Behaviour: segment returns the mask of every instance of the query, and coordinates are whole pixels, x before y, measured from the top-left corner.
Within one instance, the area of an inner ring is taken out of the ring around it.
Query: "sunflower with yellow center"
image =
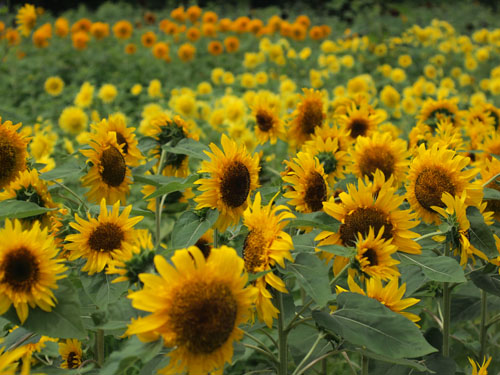
[[[259,318],[266,323],[268,327],[272,327],[273,318],[277,318],[278,311],[271,302],[272,294],[266,289],[268,285],[283,293],[287,293],[286,287],[283,281],[275,274],[271,270],[276,263],[285,268],[284,259],[294,262],[289,250],[294,249],[291,236],[282,230],[287,225],[287,221],[295,217],[285,205],[273,206],[274,198],[265,206],[261,206],[261,196],[259,191],[255,197],[254,203],[249,206],[244,213],[243,222],[249,231],[243,246],[243,256],[246,272],[254,273],[270,271],[258,279],[256,283],[259,293],[256,306]]]
[[[20,8],[16,16],[16,23],[22,35],[26,37],[30,34],[31,30],[35,27],[37,16],[36,12],[36,8],[31,4],[26,4]]]
[[[323,204],[328,198],[328,190],[327,177],[322,166],[317,157],[313,157],[311,154],[304,152],[298,152],[297,157],[290,161],[284,161],[289,169],[283,177],[283,181],[290,184],[291,189],[283,196],[291,199],[289,203],[295,207],[297,211],[307,213],[319,211],[323,209]]]
[[[315,134],[310,140],[304,143],[301,150],[318,159],[324,170],[324,172],[327,176],[327,181],[332,188],[336,181],[344,178],[345,167],[349,164],[350,161],[347,152],[340,150],[338,144],[338,138],[329,138],[323,139],[322,137]]]
[[[22,346],[12,350],[5,351],[6,347],[0,347],[0,373],[3,375],[16,375],[19,365],[19,360],[24,356],[26,352],[26,348]],[[23,370],[20,375],[24,375],[27,373]],[[29,367],[28,372],[29,374]]]
[[[39,179],[39,175],[37,170],[33,169],[31,171],[25,170],[18,174],[18,177],[0,193],[0,201],[11,199],[30,202],[34,203],[41,207],[52,209],[58,208],[58,205],[54,203],[50,194],[44,181]],[[29,226],[39,220],[42,228],[51,227],[51,217],[55,215],[55,211],[48,211],[48,212],[37,215],[24,218],[20,220],[24,225]]]
[[[251,308],[257,293],[256,288],[249,286],[245,287],[248,277],[244,270],[244,261],[238,257],[234,249],[224,246],[212,250],[207,260],[200,250],[194,246],[187,249],[177,250],[171,259],[172,265],[160,256],[155,256],[154,262],[159,275],[141,274],[140,278],[145,288],[129,295],[134,308],[152,313],[131,322],[127,330],[126,335],[137,335],[142,341],[150,341],[162,337],[165,346],[173,348],[169,353],[170,361],[167,367],[158,372],[162,374],[177,374],[185,372],[191,374],[204,374],[216,371],[222,371],[224,364],[231,361],[233,353],[233,342],[240,339],[244,332],[237,326],[248,321],[251,315]]]
[[[123,116],[115,114],[116,115],[110,115],[107,120],[103,119],[98,123],[91,125],[92,129],[97,133],[101,132],[106,134],[114,131],[116,135],[117,144],[122,147],[122,152],[123,152],[126,164],[132,167],[139,165],[143,157],[137,146],[138,142],[134,133],[135,128],[131,128],[127,127]]]
[[[300,97],[300,101],[296,109],[292,114],[293,119],[290,125],[289,132],[289,141],[295,145],[300,146],[314,134],[314,130],[323,126],[326,116],[324,108],[323,98],[321,92],[303,88],[304,95]]]
[[[421,145],[418,149],[417,155],[411,163],[408,178],[408,182],[406,197],[411,207],[425,223],[440,223],[439,215],[431,206],[446,207],[441,199],[443,193],[447,192],[452,195],[461,196],[464,191],[466,192],[466,199],[465,203],[469,206],[474,206],[479,207],[483,194],[480,181],[472,181],[480,170],[476,168],[464,169],[470,165],[470,159],[456,154],[456,151],[440,148],[438,144],[434,144],[431,148],[427,149],[425,145]]]
[[[20,123],[13,125],[11,121],[2,122],[1,116],[0,118],[0,190],[5,187],[17,177],[18,173],[26,169],[26,159],[28,155],[27,150],[27,146],[30,139],[26,137],[23,133],[18,131],[22,124]]]
[[[284,127],[282,122],[279,117],[279,107],[272,107],[268,102],[265,97],[259,96],[255,101],[252,107],[252,115],[255,120],[255,124],[254,131],[259,144],[263,144],[268,141],[272,144],[276,144],[278,137],[284,137]]]
[[[367,180],[358,179],[358,185],[357,189],[352,183],[348,185],[348,193],[342,192],[339,196],[340,202],[336,203],[333,197],[323,204],[326,213],[341,222],[339,229],[336,233],[328,231],[321,232],[314,240],[319,241],[319,246],[337,244],[345,246],[355,246],[357,235],[368,236],[371,227],[376,234],[383,228],[382,239],[387,240],[392,239],[392,244],[400,251],[412,254],[421,254],[421,246],[412,239],[420,236],[409,229],[417,226],[419,222],[414,220],[416,215],[409,210],[403,210],[399,209],[405,198],[395,194],[396,189],[391,178],[386,182],[380,171],[375,179],[378,191],[375,191],[373,183]],[[336,256],[334,260],[334,273],[338,274],[349,261],[347,257]],[[328,261],[332,259],[332,254],[321,254]]]
[[[472,375],[486,375],[488,374],[487,369],[490,364],[492,357],[490,357],[487,361],[485,356],[482,363],[480,366],[479,362],[475,362],[474,360],[469,357],[468,358],[468,359],[472,366]]]
[[[383,280],[391,279],[395,277],[399,277],[400,274],[396,266],[400,262],[392,258],[392,255],[398,250],[397,247],[391,244],[392,240],[384,240],[382,237],[384,233],[384,228],[380,229],[376,236],[372,226],[370,228],[367,236],[358,235],[356,246],[357,253],[356,258],[358,266],[362,273],[371,277],[378,277]]]
[[[474,255],[475,255],[487,261],[488,257],[484,253],[477,249],[470,243],[469,238],[470,223],[466,215],[466,211],[467,205],[465,204],[466,198],[466,193],[462,192],[461,196],[453,196],[445,191],[442,196],[442,201],[445,205],[445,208],[435,206],[431,207],[442,216],[443,220],[447,222],[452,229],[446,237],[450,237],[450,241],[453,249],[456,256],[460,252],[460,265],[465,267],[470,257],[475,264]]]
[[[435,100],[429,97],[423,104],[418,115],[417,116],[418,124],[426,124],[434,131],[439,120],[447,119],[456,127],[460,127],[462,123],[459,111],[457,104],[458,100],[454,98],[452,99],[441,99]]]
[[[57,302],[52,290],[57,289],[57,281],[65,277],[64,273],[67,268],[61,264],[62,259],[57,259],[58,251],[53,238],[47,233],[47,229],[41,230],[39,222],[35,222],[30,230],[23,230],[21,223],[16,220],[12,222],[7,218],[4,229],[0,229],[0,270],[0,314],[4,314],[13,304],[21,323],[27,319],[29,311],[28,306],[32,308],[38,307],[45,311],[51,311]]]
[[[91,189],[85,194],[90,201],[96,203],[100,202],[104,198],[108,203],[112,204],[118,201],[125,202],[132,183],[131,172],[126,162],[125,156],[123,152],[123,145],[118,145],[115,132],[92,134],[90,142],[92,149],[82,150],[81,153],[88,158],[87,162],[92,164],[86,176],[82,177],[82,185]]]
[[[125,261],[130,259],[134,253],[138,252],[138,248],[135,245],[135,241],[136,232],[133,228],[135,224],[142,220],[142,216],[128,218],[132,209],[132,205],[126,206],[119,215],[120,204],[119,200],[113,205],[112,210],[108,212],[105,199],[102,199],[100,206],[100,213],[97,219],[91,217],[89,212],[87,221],[75,214],[75,222],[70,223],[70,226],[80,233],[72,234],[66,236],[68,256],[68,260],[74,260],[82,257],[87,260],[82,270],[87,272],[91,275],[97,272],[101,272],[112,260],[120,260]]]
[[[202,194],[193,199],[198,203],[196,209],[207,208],[216,208],[220,213],[216,223],[215,227],[223,231],[229,226],[237,224],[247,206],[250,194],[254,190],[258,187],[259,157],[256,153],[251,157],[244,146],[238,147],[235,142],[223,134],[221,140],[222,150],[212,143],[210,145],[211,152],[205,152],[209,157],[211,161],[203,161],[201,168],[197,173],[208,173],[210,177],[197,180],[194,184],[199,184],[198,190],[202,191]]]
[[[398,278],[393,278],[384,286],[380,278],[374,277],[365,280],[366,292],[357,284],[350,275],[348,278],[348,285],[351,292],[361,294],[377,300],[391,310],[404,316],[408,319],[415,323],[421,319],[418,315],[404,311],[402,311],[416,304],[421,300],[414,298],[409,298],[403,299],[406,289],[406,284],[401,285],[401,287],[398,286],[399,283]],[[338,286],[336,287],[338,293],[346,292],[348,291]]]
[[[366,176],[371,179],[377,169],[381,170],[387,180],[393,175],[395,184],[397,185],[404,180],[409,163],[408,158],[410,154],[407,149],[407,143],[401,139],[392,139],[391,134],[375,132],[371,137],[358,137],[355,145],[351,151],[351,159],[353,162],[352,168],[353,174],[360,178]]]
[[[62,342],[58,344],[59,346],[59,353],[62,357],[63,361],[60,368],[73,369],[77,369],[81,365],[82,361],[83,354],[81,346],[81,342],[76,339],[66,339],[66,342]]]
[[[353,102],[349,107],[346,108],[346,113],[337,116],[337,122],[339,126],[349,133],[350,140],[355,140],[360,136],[370,136],[377,128],[377,127],[383,120],[382,116],[377,112],[368,104],[362,104],[358,106]]]

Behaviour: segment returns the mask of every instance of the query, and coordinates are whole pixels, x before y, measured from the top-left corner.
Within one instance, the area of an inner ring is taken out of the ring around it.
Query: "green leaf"
[[[483,200],[500,200],[500,191],[490,188],[484,188],[483,190],[484,194],[483,196]]]
[[[195,186],[194,181],[198,180],[199,176],[196,174],[184,178],[174,177],[170,177],[167,183],[161,184],[159,188],[155,192],[148,196],[143,199],[148,200],[154,198],[159,197],[166,194],[177,191],[183,191],[187,189]]]
[[[50,312],[46,312],[38,308],[30,308],[28,317],[22,326],[27,330],[51,337],[64,338],[73,338],[82,339],[86,337],[87,333],[84,328],[81,318],[80,303],[77,297],[77,293],[69,280],[63,279],[58,282],[59,288],[53,292],[57,300],[56,306]],[[17,316],[16,310],[12,307],[3,316],[14,324],[21,325]]]
[[[340,245],[325,245],[316,247],[322,251],[336,255],[345,257],[350,258],[354,257],[357,254],[357,250],[354,248],[347,247]]]
[[[470,223],[470,227],[469,231],[470,235],[470,243],[479,250],[481,251],[490,258],[498,256],[498,252],[496,248],[496,244],[491,229],[485,224],[484,219],[480,211],[475,207],[467,207],[467,218]]]
[[[376,354],[382,355],[392,359],[411,358],[419,357],[436,351],[424,338],[415,324],[403,316],[392,311],[376,300],[359,294],[345,292],[337,295],[337,302],[340,308],[332,314],[324,311],[312,311],[313,318],[320,327],[344,338],[353,345],[361,346]]]
[[[111,303],[116,301],[125,294],[128,288],[128,283],[112,283],[113,277],[102,272],[94,275],[89,275],[82,272],[80,275],[80,279],[83,287],[88,296],[95,305],[101,309],[105,309]]]
[[[73,181],[77,180],[82,171],[84,166],[80,165],[75,157],[71,156],[66,159],[58,163],[58,165],[53,169],[47,172],[41,173],[39,177],[44,180],[48,181],[49,180],[64,179]]]
[[[306,292],[320,307],[325,306],[327,302],[333,298],[329,284],[328,272],[329,270],[327,265],[314,254],[300,253],[296,257],[294,263],[288,263],[286,269],[294,274],[300,286],[303,287]]]
[[[336,232],[340,226],[340,222],[339,222],[330,216],[325,213],[320,211],[321,212],[307,213],[296,213],[296,218],[289,221],[288,227],[312,227],[332,232]]]
[[[191,211],[185,211],[176,222],[173,229],[171,239],[172,237],[172,249],[177,249],[186,248],[195,244],[202,235],[214,225],[219,215],[218,210],[209,210],[205,216],[201,216],[195,212]]]
[[[55,209],[41,207],[35,203],[26,201],[21,201],[13,199],[11,200],[0,201],[0,220],[4,220],[8,218],[24,218],[39,215]]]
[[[292,239],[294,247],[294,252],[315,253],[316,251],[316,243],[314,239],[319,233],[319,231],[312,231],[312,232],[300,235],[293,236]]]
[[[414,265],[419,267],[429,280],[444,282],[462,283],[467,281],[464,275],[463,269],[454,258],[442,256],[430,256],[414,255],[398,252],[397,256],[403,265]]]
[[[485,274],[480,271],[473,271],[470,275],[473,282],[477,287],[489,293],[500,297],[500,274]]]
[[[394,364],[402,366],[409,367],[413,368],[419,371],[425,371],[428,369],[424,365],[416,361],[406,359],[402,358],[398,359],[393,358],[383,355],[374,353],[368,350],[358,349],[359,352],[368,357],[376,360]]]
[[[174,146],[167,145],[163,145],[161,148],[169,152],[177,154],[181,154],[190,156],[194,158],[205,160],[210,160],[210,158],[206,155],[204,151],[209,151],[208,147],[202,143],[198,141],[188,138],[186,138],[181,140]]]

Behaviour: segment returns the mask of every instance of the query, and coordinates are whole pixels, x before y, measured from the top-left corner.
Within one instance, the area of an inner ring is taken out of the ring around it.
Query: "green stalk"
[[[155,214],[156,232],[156,236],[155,247],[157,248],[159,247],[161,240],[161,217],[163,205],[161,202],[161,198],[156,196],[155,201],[155,209],[156,207]],[[166,151],[162,150],[159,163],[158,168],[156,172],[156,175],[160,175],[162,171],[164,160],[166,156]]]
[[[487,314],[487,295],[486,291],[482,290],[481,291],[481,309],[480,342],[480,348],[479,359],[484,358],[484,357],[486,350],[486,340],[487,326],[486,322]]]
[[[278,334],[279,342],[278,340],[279,354],[279,362],[278,375],[287,375],[288,366],[287,351],[288,353],[287,342],[287,336],[288,332],[285,330],[284,323],[283,293],[276,291],[277,302],[279,313],[277,325],[278,325]]]
[[[321,332],[320,332],[316,340],[306,355],[299,364],[296,368],[292,375],[297,375],[299,374],[301,369],[309,359],[313,353],[319,343],[324,336],[325,335]]]
[[[218,229],[214,229],[213,236],[213,246],[214,248],[218,248],[219,246],[219,242],[218,244],[219,240],[218,242],[219,233]]]
[[[362,375],[368,375],[369,371],[368,373],[369,358],[367,356],[363,355],[362,356]]]
[[[100,368],[102,366],[104,362],[104,332],[102,329],[98,329],[96,333],[96,346],[97,362]]]
[[[450,334],[451,296],[450,284],[447,282],[443,282],[443,344],[442,351],[443,357],[449,357],[450,347]],[[445,246],[445,256],[450,256],[450,244],[446,243]]]

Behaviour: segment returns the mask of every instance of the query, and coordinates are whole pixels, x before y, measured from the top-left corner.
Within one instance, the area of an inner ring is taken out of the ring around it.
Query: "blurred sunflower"
[[[241,338],[243,333],[238,326],[248,320],[251,314],[250,309],[256,297],[256,290],[252,287],[245,287],[248,278],[244,270],[244,262],[237,255],[234,249],[224,246],[218,249],[213,249],[207,260],[197,247],[176,251],[171,260],[173,267],[162,256],[155,256],[154,262],[159,275],[141,274],[140,279],[145,284],[142,290],[129,294],[134,308],[152,313],[132,321],[126,332],[127,336],[135,334],[143,341],[151,341],[161,336],[165,346],[174,348],[169,353],[170,361],[167,367],[158,372],[162,374],[179,373],[202,374],[215,371],[221,371],[225,363],[231,361],[233,354],[233,342]]]
[[[459,115],[459,110],[457,104],[457,100],[451,99],[440,99],[436,100],[432,99],[427,99],[421,107],[419,115],[417,117],[418,123],[422,123],[427,125],[434,131],[437,125],[438,120],[446,118],[452,122],[454,126],[459,127],[461,124],[461,119]]]
[[[323,209],[323,204],[328,198],[328,186],[324,169],[317,157],[313,157],[311,154],[304,152],[298,152],[297,157],[290,161],[284,161],[287,164],[288,170],[282,179],[291,185],[291,189],[283,195],[286,198],[291,198],[289,204],[295,206],[297,211],[306,213],[319,211]]]
[[[83,354],[81,346],[81,342],[76,339],[66,339],[66,342],[62,342],[58,344],[59,348],[59,353],[63,361],[60,368],[72,369],[76,369],[81,365],[82,361]]]
[[[47,229],[41,230],[39,222],[35,222],[30,230],[23,230],[21,223],[17,220],[13,221],[6,219],[4,228],[0,230],[0,238],[4,239],[0,243],[0,314],[4,314],[13,304],[21,324],[28,318],[29,306],[33,308],[37,306],[45,311],[51,311],[57,302],[52,290],[59,288],[56,281],[65,277],[66,268],[57,257],[58,251],[53,238],[47,233]]]
[[[135,245],[135,240],[136,232],[132,227],[144,218],[139,216],[128,218],[132,209],[132,205],[126,206],[119,215],[120,204],[119,200],[114,204],[111,211],[107,211],[106,200],[102,199],[100,205],[100,213],[97,219],[91,217],[89,212],[87,221],[75,214],[76,223],[73,222],[69,225],[79,233],[67,235],[65,240],[68,242],[65,246],[68,251],[68,260],[74,260],[81,257],[85,258],[86,262],[82,270],[87,272],[91,275],[97,272],[101,272],[112,260],[129,260],[135,252],[139,250]]]
[[[272,107],[265,96],[258,96],[251,107],[252,111],[252,115],[255,119],[255,124],[254,131],[259,144],[263,144],[269,140],[271,144],[275,144],[278,138],[284,136],[284,127],[282,122],[279,117],[279,107]]]
[[[468,358],[468,359],[472,366],[472,375],[486,375],[488,374],[487,369],[493,357],[491,357],[487,360],[486,361],[486,356],[483,360],[483,362],[480,366],[479,362],[475,362],[474,360],[469,357]]]
[[[491,160],[487,159],[484,160],[481,165],[481,180],[482,184],[485,184],[497,175],[500,174],[500,160],[493,158]],[[500,200],[494,199],[488,199],[486,209],[493,212],[496,220],[500,222]],[[485,187],[490,189],[494,189],[500,192],[500,178],[496,178],[487,184]]]
[[[272,268],[277,262],[283,269],[285,265],[284,260],[294,261],[289,251],[293,248],[293,243],[289,234],[282,230],[287,224],[287,220],[295,218],[288,207],[282,205],[274,206],[274,198],[265,206],[261,206],[261,196],[259,191],[255,196],[254,203],[248,206],[243,215],[244,225],[248,228],[249,232],[245,239],[243,246],[243,256],[246,271],[253,274],[260,272],[269,271],[263,276],[258,278],[255,285],[259,291],[256,307],[260,319],[266,323],[268,327],[272,327],[273,318],[277,318],[278,311],[271,302],[272,295],[266,288],[270,286],[283,293],[287,293],[285,284],[277,275],[272,272]]]
[[[26,159],[28,155],[27,150],[27,146],[30,139],[26,137],[23,133],[18,131],[22,124],[20,123],[13,125],[11,121],[2,122],[1,116],[0,118],[0,190],[9,185],[17,176],[20,172],[26,169]]]
[[[25,347],[21,346],[16,348],[16,349],[5,351],[6,347],[0,347],[0,373],[3,375],[16,375],[19,365],[19,360],[25,355],[26,351]],[[21,374],[25,375],[25,371],[22,371]]]
[[[446,207],[441,199],[443,193],[447,192],[453,195],[461,196],[462,192],[466,191],[466,205],[479,207],[483,194],[480,181],[472,181],[479,171],[477,168],[464,169],[470,164],[470,159],[456,154],[454,150],[441,149],[438,144],[434,144],[431,148],[427,149],[425,145],[421,145],[418,149],[418,153],[411,163],[408,178],[408,183],[406,197],[411,207],[425,223],[440,223],[439,215],[431,206]]]
[[[131,173],[122,150],[123,146],[117,144],[117,137],[115,132],[92,134],[90,142],[91,149],[81,150],[81,153],[88,158],[87,163],[91,163],[88,173],[82,179],[82,186],[86,187],[90,187],[90,191],[85,194],[90,201],[95,203],[100,202],[103,197],[108,203],[112,204],[118,201],[125,202],[130,189],[130,184],[132,184]]]
[[[72,106],[64,108],[59,118],[59,126],[67,132],[75,135],[79,134],[87,128],[88,120],[88,116],[81,108]]]
[[[60,77],[56,76],[54,77],[50,77],[45,81],[44,88],[47,93],[52,96],[56,96],[60,95],[64,87],[64,82]]]
[[[36,10],[34,6],[30,4],[26,4],[20,8],[16,16],[16,23],[19,29],[23,36],[27,37],[35,26],[37,17]]]
[[[293,119],[290,125],[289,132],[289,141],[300,147],[306,140],[310,139],[315,130],[323,126],[326,116],[323,107],[323,100],[321,92],[304,88],[303,91],[304,95],[300,96],[300,103],[298,104],[296,109],[292,114]]]
[[[237,224],[246,207],[251,192],[258,187],[259,159],[258,154],[250,155],[244,146],[238,147],[235,142],[223,134],[221,138],[222,150],[212,143],[210,145],[211,153],[206,152],[211,161],[203,161],[202,166],[198,173],[208,173],[210,177],[197,180],[195,183],[201,185],[197,188],[204,193],[194,198],[198,204],[196,208],[199,209],[206,207],[218,209],[220,213],[216,223],[215,227],[223,231],[229,226]]]
[[[337,116],[337,122],[339,126],[349,133],[350,140],[354,140],[361,136],[370,136],[376,129],[378,125],[382,122],[382,118],[379,113],[373,111],[373,109],[367,104],[356,105],[356,103],[352,103],[351,105],[346,107],[346,113]]]

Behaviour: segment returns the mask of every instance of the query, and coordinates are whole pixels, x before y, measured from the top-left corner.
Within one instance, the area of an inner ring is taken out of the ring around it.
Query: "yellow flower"
[[[59,118],[59,126],[64,130],[69,133],[74,134],[79,134],[86,129],[88,122],[88,117],[86,113],[80,108],[71,106],[72,107],[66,107],[62,112]]]
[[[263,95],[258,95],[251,106],[252,114],[255,119],[255,123],[254,131],[259,144],[263,144],[269,140],[271,144],[275,144],[278,138],[284,137],[284,127],[282,122],[279,117],[279,101],[276,101],[277,105],[273,107],[273,103],[269,96]]]
[[[82,269],[91,275],[97,272],[101,272],[109,265],[111,261],[117,260],[124,261],[129,260],[133,254],[139,252],[135,242],[136,232],[133,228],[135,224],[142,220],[143,216],[128,218],[132,209],[132,205],[126,206],[119,215],[120,202],[118,201],[113,205],[112,210],[108,212],[105,199],[102,199],[100,205],[100,213],[97,219],[91,217],[89,212],[87,221],[75,214],[76,223],[70,223],[70,226],[79,233],[67,235],[64,241],[69,242],[64,246],[68,252],[68,260],[74,260],[82,257],[86,259],[86,262]]]
[[[480,366],[479,362],[475,362],[474,360],[469,357],[468,358],[468,359],[472,366],[472,375],[486,375],[488,374],[487,369],[492,359],[492,357],[491,357],[487,360],[486,361],[486,356],[483,360],[483,362]]]
[[[81,342],[76,339],[66,339],[65,343],[62,342],[58,344],[59,348],[59,353],[63,359],[63,363],[61,365],[62,368],[71,369],[76,369],[81,365],[82,361],[83,354],[81,346]]]
[[[75,98],[74,103],[77,106],[83,108],[89,107],[92,103],[94,91],[94,86],[93,86],[88,82],[84,82]]]
[[[383,120],[380,114],[375,112],[369,104],[362,104],[358,107],[354,102],[351,105],[346,107],[346,113],[339,115],[337,119],[339,126],[351,133],[349,135],[352,140],[354,140],[360,136],[370,136],[375,131],[377,127]]]
[[[3,375],[16,375],[19,365],[19,361],[26,353],[26,348],[22,346],[12,350],[5,351],[5,347],[0,347],[0,373]]]
[[[130,91],[132,95],[137,96],[141,93],[143,88],[141,84],[134,84],[131,89]]]
[[[176,251],[171,259],[172,265],[160,256],[155,256],[154,262],[159,275],[141,274],[140,279],[145,284],[142,290],[129,294],[133,307],[152,313],[131,322],[126,333],[128,335],[136,334],[143,341],[151,341],[161,337],[165,346],[173,348],[169,353],[170,361],[167,367],[159,371],[160,374],[177,374],[186,372],[192,374],[202,374],[222,371],[224,364],[231,361],[233,353],[233,342],[241,338],[244,332],[237,326],[249,320],[250,309],[256,297],[256,290],[252,287],[245,287],[247,275],[244,271],[244,261],[236,255],[236,250],[224,246],[218,249],[213,249],[207,260],[198,248],[193,246],[188,249]]]
[[[30,4],[26,4],[20,8],[16,16],[16,23],[19,29],[23,36],[27,37],[35,26],[37,17],[36,10],[34,6]]]
[[[212,143],[210,145],[211,152],[206,152],[211,161],[203,161],[202,166],[198,173],[209,173],[210,177],[197,180],[195,183],[201,185],[197,188],[204,193],[194,198],[198,204],[196,208],[199,209],[206,207],[218,209],[220,213],[217,221],[215,227],[221,230],[225,230],[228,226],[237,224],[246,207],[251,192],[258,187],[259,158],[257,154],[251,157],[244,146],[237,147],[236,143],[223,134],[221,140],[222,150]]]
[[[59,77],[49,77],[45,82],[44,87],[46,92],[51,95],[54,96],[59,96],[62,91],[64,87],[64,83],[62,79]]]
[[[289,141],[298,146],[300,146],[311,137],[316,128],[323,126],[326,116],[323,107],[323,101],[321,92],[310,89],[303,89],[304,94],[300,98],[301,100],[296,109],[292,115],[293,119],[290,125],[289,132]]]
[[[36,306],[45,311],[51,311],[57,302],[52,290],[59,288],[56,281],[65,277],[64,272],[66,268],[57,257],[58,253],[53,237],[47,233],[47,229],[41,230],[39,222],[35,222],[30,230],[23,230],[20,222],[6,219],[4,228],[0,230],[0,238],[4,239],[0,243],[0,314],[4,314],[13,304],[21,323],[27,319],[29,312],[28,305],[32,308]]]
[[[150,83],[148,87],[148,95],[152,98],[159,98],[163,97],[161,85],[161,82],[157,79],[153,79]]]
[[[116,97],[118,93],[118,92],[115,86],[111,84],[104,84],[100,89],[98,93],[98,97],[105,103],[109,103],[113,101]]]
[[[16,178],[18,174],[26,168],[26,159],[28,155],[27,150],[27,145],[30,139],[25,136],[22,132],[17,132],[22,125],[21,123],[13,125],[11,121],[2,122],[1,116],[0,118],[0,189],[5,187]]]
[[[382,90],[380,94],[380,98],[383,103],[388,107],[391,108],[395,108],[399,105],[401,96],[400,95],[398,91],[393,87],[389,85],[386,85]]]

